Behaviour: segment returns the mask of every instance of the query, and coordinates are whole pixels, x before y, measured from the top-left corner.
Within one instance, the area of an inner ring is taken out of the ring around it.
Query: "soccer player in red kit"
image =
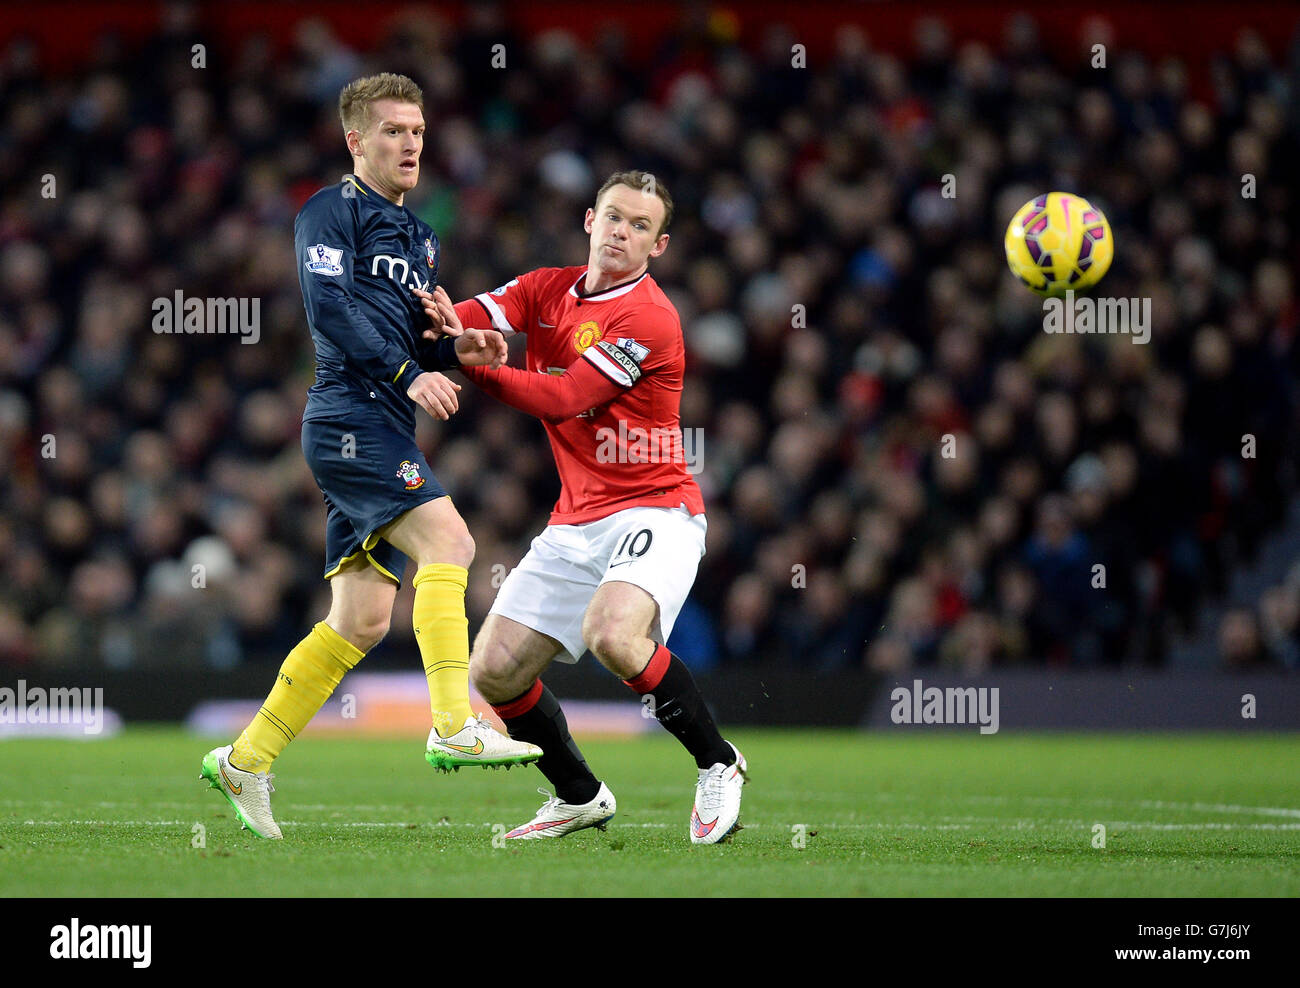
[[[418,293],[437,330],[454,335],[469,327],[527,334],[527,368],[466,369],[466,376],[498,399],[544,420],[563,487],[547,527],[505,581],[474,643],[470,678],[516,739],[540,745],[545,754],[536,764],[556,789],[532,821],[504,835],[510,840],[555,837],[606,823],[616,812],[615,796],[592,773],[569,733],[561,707],[537,677],[555,659],[574,663],[587,649],[645,699],[646,706],[695,758],[698,775],[689,833],[693,843],[719,843],[739,828],[740,799],[747,766],[742,754],[721,736],[686,665],[664,647],[704,554],[706,525],[702,497],[684,462],[679,415],[685,359],[680,317],[648,272],[648,261],[666,250],[673,200],[650,174],[632,170],[610,176],[584,220],[591,246],[587,265],[535,270],[453,307],[445,292]]]

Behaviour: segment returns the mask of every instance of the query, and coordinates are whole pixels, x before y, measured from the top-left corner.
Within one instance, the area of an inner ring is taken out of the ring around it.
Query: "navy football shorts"
[[[306,460],[324,496],[327,507],[326,564],[324,575],[328,580],[350,559],[363,552],[374,567],[400,585],[408,557],[376,534],[377,530],[422,503],[447,496],[411,435],[404,434],[378,410],[363,407],[350,413],[348,422],[315,420],[302,423],[302,445]]]

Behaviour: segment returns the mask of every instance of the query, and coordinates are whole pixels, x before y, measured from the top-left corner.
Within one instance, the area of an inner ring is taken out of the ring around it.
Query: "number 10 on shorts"
[[[643,557],[649,549],[653,540],[653,533],[650,529],[644,528],[624,535],[613,555],[610,565],[616,565],[620,562],[628,562]]]

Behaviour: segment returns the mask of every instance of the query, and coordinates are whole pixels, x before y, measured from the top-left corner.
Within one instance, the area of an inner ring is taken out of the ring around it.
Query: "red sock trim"
[[[659,685],[667,671],[673,655],[664,645],[659,645],[646,667],[639,675],[630,680],[624,680],[625,684],[637,692],[643,695],[652,691]]]
[[[504,720],[520,716],[532,709],[536,704],[542,695],[543,685],[538,678],[527,692],[513,700],[501,705],[492,704],[493,710]]]

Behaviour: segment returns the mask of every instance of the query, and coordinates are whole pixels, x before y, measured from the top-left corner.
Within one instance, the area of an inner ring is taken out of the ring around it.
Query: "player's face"
[[[421,110],[416,105],[392,100],[378,100],[370,106],[371,122],[365,133],[354,131],[348,133],[348,144],[356,162],[355,167],[360,178],[387,198],[400,204],[405,193],[417,185],[419,174],[419,161],[423,146],[425,124]]]
[[[587,209],[584,228],[590,235],[589,267],[608,275],[624,275],[628,278],[634,277],[646,268],[649,258],[659,256],[666,248],[669,238],[668,234],[656,235],[664,218],[664,203],[657,195],[624,185],[614,185],[598,201],[596,209]]]

